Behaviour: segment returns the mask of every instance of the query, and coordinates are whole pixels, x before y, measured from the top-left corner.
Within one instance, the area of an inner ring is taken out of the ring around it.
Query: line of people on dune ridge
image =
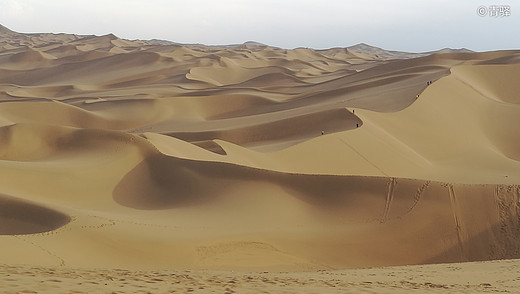
[[[434,81],[429,80],[431,81],[427,81],[427,86],[431,85],[433,82]],[[421,94],[417,94],[416,97],[416,99],[418,99],[420,95]]]
[[[427,81],[427,86],[431,85],[434,82],[431,80],[429,81]],[[324,135],[325,133],[325,131],[323,130],[321,130],[321,135]],[[420,95],[421,94],[417,94],[416,97],[416,99],[418,99]],[[359,126],[358,122],[357,124],[356,122],[356,128],[360,127]],[[353,109],[352,111],[353,115],[355,112]]]

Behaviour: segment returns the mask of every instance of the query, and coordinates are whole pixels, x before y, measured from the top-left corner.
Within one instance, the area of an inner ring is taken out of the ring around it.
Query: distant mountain
[[[264,47],[268,47],[268,45],[258,42],[254,41],[248,41],[240,45],[247,46],[255,46]]]
[[[156,39],[152,39],[150,40],[144,40],[144,42],[150,45],[165,45],[169,46],[170,45],[175,45],[177,46],[184,45],[179,43],[165,40]]]
[[[436,51],[426,52],[426,54],[443,53],[473,53],[475,52],[466,48],[453,49],[451,48],[445,48]]]
[[[17,33],[0,24],[0,35],[2,35],[17,34]]]
[[[85,38],[95,38],[99,36],[87,35],[40,33],[20,33],[13,31],[6,27],[0,24],[0,45],[11,44],[28,44],[36,42],[39,46],[46,42],[67,41],[73,41]],[[435,51],[416,53],[396,51],[388,50],[362,43],[345,48],[333,48],[319,51],[333,51],[337,49],[347,50],[355,53],[359,53],[365,56],[372,56],[378,59],[406,59],[420,57],[430,55],[436,53],[468,53],[473,51],[464,48],[458,49],[445,48]],[[186,44],[179,43],[166,40],[154,39],[150,40],[141,40],[146,44],[150,45],[185,46],[199,47],[220,48],[252,48],[259,49],[273,47],[268,45],[253,41],[248,41],[242,44],[220,45]],[[100,36],[111,40],[115,40],[120,38],[112,34]]]
[[[412,53],[386,50],[381,48],[369,45],[364,43],[362,43],[352,46],[346,48],[353,52],[365,54],[375,56],[380,58],[397,59],[405,59],[418,57],[425,56],[425,54],[417,53]]]
[[[252,41],[248,41],[244,43],[240,44],[222,45],[208,45],[197,43],[181,43],[164,40],[157,39],[154,39],[150,40],[143,40],[143,43],[144,42],[151,45],[163,45],[186,46],[201,47],[222,48],[226,48],[249,47],[271,47],[269,46],[258,42]]]
[[[465,48],[457,49],[446,48],[434,51],[424,52],[420,53],[416,53],[396,51],[387,50],[377,47],[363,43],[352,46],[346,48],[353,52],[365,54],[375,56],[380,58],[397,59],[404,59],[415,58],[419,57],[426,56],[437,53],[468,53],[475,52]]]
[[[67,42],[71,42],[81,38],[88,37],[72,34],[61,33],[57,34],[53,33],[20,33],[13,31],[6,27],[0,24],[0,46],[8,45],[21,46],[39,46],[47,44],[56,42],[60,43]]]

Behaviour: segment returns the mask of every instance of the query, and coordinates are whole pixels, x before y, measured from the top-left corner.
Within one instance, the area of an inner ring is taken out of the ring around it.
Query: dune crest
[[[225,46],[183,45],[160,41],[123,40],[114,35],[84,36],[61,34],[20,34],[0,27],[0,258],[8,264],[92,268],[310,271],[381,266],[491,260],[520,257],[519,218],[520,173],[518,76],[520,51],[474,52],[446,50],[441,53],[415,54],[384,51],[364,44],[351,48],[287,50],[254,43]]]

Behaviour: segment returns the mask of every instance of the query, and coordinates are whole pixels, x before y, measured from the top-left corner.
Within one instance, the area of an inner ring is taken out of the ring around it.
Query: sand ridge
[[[519,224],[520,166],[517,85],[519,51],[437,53],[403,60],[337,48],[326,50],[299,49],[287,50],[253,43],[219,47],[122,40],[113,35],[97,36],[21,34],[0,28],[0,255],[5,271],[18,271],[21,263],[29,272],[57,268],[60,274],[68,275],[66,268],[146,270],[197,270],[203,281],[211,278],[202,270],[287,271],[293,286],[308,276],[293,272],[388,266],[519,258],[520,252]],[[469,286],[405,279],[382,284],[432,291],[436,284],[470,292],[488,287],[475,282]],[[343,285],[327,276],[327,287],[370,286],[356,280]],[[273,278],[267,274],[256,281]]]

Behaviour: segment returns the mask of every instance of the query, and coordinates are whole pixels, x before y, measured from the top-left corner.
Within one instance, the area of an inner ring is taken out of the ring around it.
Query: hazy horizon
[[[181,1],[154,0],[70,1],[0,0],[0,23],[13,31],[24,33],[67,33],[83,35],[103,35],[111,33],[121,38],[133,40],[138,39],[145,40],[158,39],[184,44],[227,45],[253,41],[272,46],[289,49],[303,47],[318,49],[345,47],[363,43],[389,50],[412,52],[425,52],[448,48],[465,48],[476,51],[488,51],[520,48],[520,40],[511,36],[519,34],[520,20],[515,13],[520,7],[517,3],[502,1],[482,1],[462,0],[455,3],[444,0],[429,3],[407,0],[394,1],[390,4],[382,0],[366,1],[348,1],[324,0],[318,5],[312,1],[263,1],[259,3],[234,0],[217,1],[195,0],[188,3]]]

